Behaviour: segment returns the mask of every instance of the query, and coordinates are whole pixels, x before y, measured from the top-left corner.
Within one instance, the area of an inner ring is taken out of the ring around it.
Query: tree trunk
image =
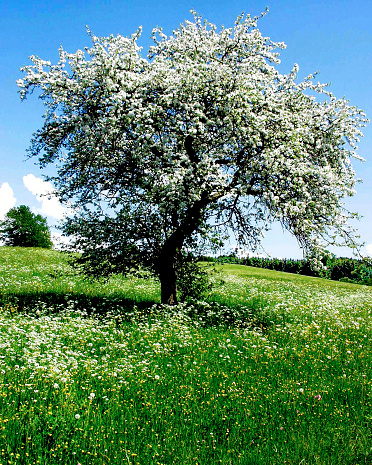
[[[176,266],[179,253],[182,249],[186,238],[190,236],[196,229],[202,216],[204,208],[209,202],[209,198],[205,192],[199,201],[196,202],[189,210],[184,220],[174,232],[168,237],[163,245],[156,264],[157,272],[159,276],[161,284],[161,303],[171,305],[177,304],[177,277]]]
[[[176,255],[172,256],[169,256],[159,260],[158,267],[158,271],[161,284],[161,303],[169,305],[173,305],[177,304],[177,283],[176,260]]]

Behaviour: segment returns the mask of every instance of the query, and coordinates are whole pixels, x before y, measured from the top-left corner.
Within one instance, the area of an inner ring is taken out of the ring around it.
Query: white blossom
[[[285,228],[295,235],[306,252],[315,256],[328,244],[356,246],[356,233],[347,222],[356,215],[345,210],[343,199],[355,194],[356,179],[351,160],[362,160],[356,152],[362,128],[368,121],[363,111],[332,95],[327,86],[316,81],[316,73],[298,83],[298,64],[287,74],[282,74],[274,67],[280,62],[277,50],[286,48],[284,44],[262,36],[257,26],[258,18],[240,15],[233,27],[219,30],[194,13],[194,21],[186,21],[168,37],[158,28],[153,30],[153,44],[146,59],[137,43],[141,29],[129,37],[113,36],[98,38],[89,31],[92,47],[72,53],[59,49],[59,62],[55,65],[34,56],[30,57],[32,64],[23,68],[26,77],[17,81],[22,100],[37,87],[46,107],[44,126],[34,135],[31,153],[40,157],[40,164],[56,163],[58,175],[52,179],[59,191],[61,199],[75,201],[76,212],[87,207],[85,219],[92,224],[106,206],[107,217],[114,218],[109,239],[93,244],[94,232],[84,239],[81,231],[80,249],[93,251],[116,242],[112,238],[115,228],[120,228],[119,236],[158,261],[169,237],[183,237],[175,249],[180,250],[195,235],[214,237],[229,228],[236,232],[238,243],[255,248],[271,220],[279,220]]]

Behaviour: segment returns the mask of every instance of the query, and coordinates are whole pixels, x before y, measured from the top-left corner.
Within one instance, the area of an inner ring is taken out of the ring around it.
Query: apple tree
[[[286,47],[263,36],[257,27],[258,17],[240,15],[232,28],[217,28],[193,12],[193,21],[186,21],[168,37],[159,27],[153,30],[153,44],[144,58],[138,43],[140,29],[130,37],[116,36],[98,38],[88,31],[93,45],[73,54],[59,49],[59,62],[54,65],[35,56],[30,57],[32,64],[21,69],[26,74],[18,83],[22,100],[36,88],[46,108],[43,126],[34,134],[29,155],[38,157],[41,167],[52,164],[56,167],[55,176],[49,176],[60,199],[73,205],[75,214],[65,222],[65,232],[74,236],[76,248],[82,251],[81,262],[89,273],[100,275],[126,271],[137,263],[151,267],[160,278],[162,303],[177,302],[176,278],[177,262],[182,253],[202,241],[216,243],[232,230],[240,244],[253,249],[258,245],[263,232],[271,222],[278,221],[296,237],[306,256],[317,255],[329,244],[356,246],[356,235],[348,220],[357,215],[345,209],[343,198],[354,195],[356,180],[351,160],[359,158],[356,152],[361,129],[367,122],[365,114],[342,98],[338,99],[312,75],[299,82],[297,64],[287,75],[278,72],[279,50]]]

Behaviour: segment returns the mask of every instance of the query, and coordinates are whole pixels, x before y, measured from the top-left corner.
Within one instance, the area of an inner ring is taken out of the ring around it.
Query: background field
[[[151,277],[138,273],[128,278],[116,277],[107,282],[91,283],[76,275],[70,267],[64,254],[47,250],[0,247],[0,464],[202,464],[372,464],[372,398],[371,342],[372,288],[235,265],[221,265],[213,275],[214,289],[203,302],[169,308],[160,305],[159,283]]]

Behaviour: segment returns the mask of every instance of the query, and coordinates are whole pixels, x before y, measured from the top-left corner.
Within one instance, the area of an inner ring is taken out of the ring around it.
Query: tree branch
[[[187,135],[184,142],[184,146],[187,154],[191,162],[196,164],[200,161],[193,147],[193,138],[191,135]]]

